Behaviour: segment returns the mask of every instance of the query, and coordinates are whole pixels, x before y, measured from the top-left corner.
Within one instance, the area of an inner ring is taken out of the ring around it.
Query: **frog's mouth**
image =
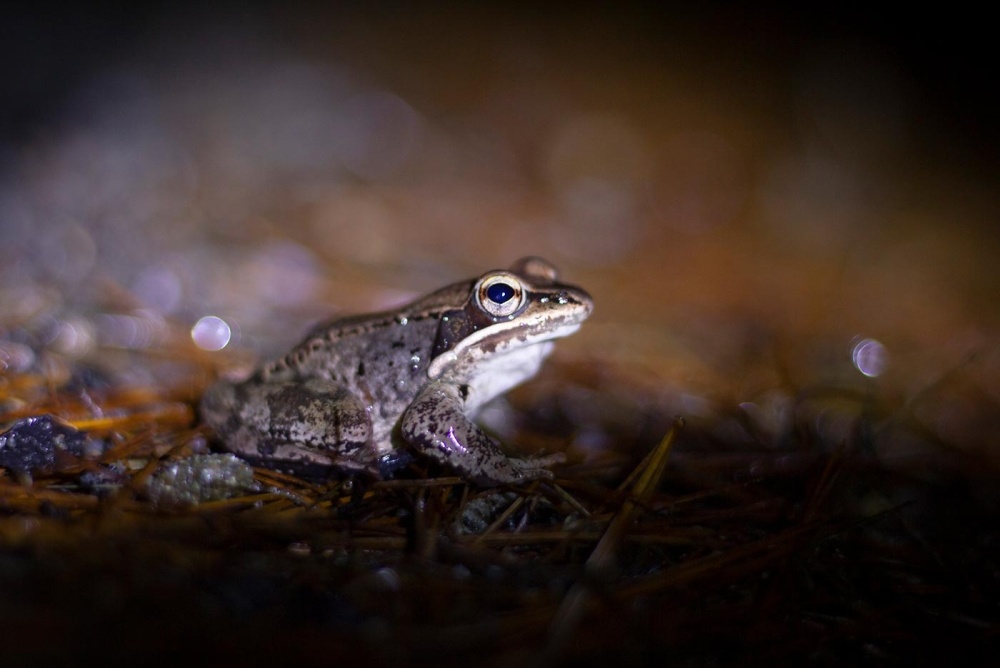
[[[439,377],[449,368],[465,357],[471,357],[479,360],[504,357],[534,346],[571,335],[579,329],[582,323],[590,314],[590,310],[586,303],[580,300],[578,309],[567,309],[565,313],[558,315],[549,314],[535,321],[529,318],[521,318],[510,321],[492,323],[487,327],[473,331],[462,338],[449,349],[441,352],[435,356],[428,369],[428,377],[433,380]]]

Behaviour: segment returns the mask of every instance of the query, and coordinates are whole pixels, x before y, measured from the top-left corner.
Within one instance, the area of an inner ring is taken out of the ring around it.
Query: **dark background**
[[[255,25],[273,39],[295,41],[326,26],[331,43],[351,34],[353,24],[401,26],[414,19],[428,32],[408,37],[423,47],[415,58],[444,61],[464,55],[458,49],[448,55],[435,36],[511,27],[545,43],[574,41],[574,34],[606,37],[598,46],[667,67],[687,70],[692,76],[711,78],[727,71],[762,80],[765,89],[789,84],[804,56],[826,43],[856,42],[878,48],[898,67],[920,101],[919,123],[928,158],[988,176],[994,173],[997,143],[997,106],[990,82],[997,70],[991,47],[989,21],[975,10],[902,9],[826,7],[821,10],[759,4],[722,3],[664,6],[659,3],[577,4],[572,11],[506,3],[463,9],[452,3],[423,3],[420,9],[400,3],[270,3],[252,2],[197,8],[189,3],[144,3],[140,5],[35,3],[9,9],[0,31],[3,84],[0,123],[5,141],[16,146],[59,119],[73,90],[97,69],[121,62],[154,58],[156,49],[169,41],[182,52],[184,42],[214,32],[220,36],[235,26]],[[348,55],[359,60],[379,60],[377,43]]]

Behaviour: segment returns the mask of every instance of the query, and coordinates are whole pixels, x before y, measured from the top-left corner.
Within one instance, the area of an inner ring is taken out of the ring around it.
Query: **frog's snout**
[[[555,296],[555,300],[559,305],[572,308],[576,320],[581,321],[589,317],[593,309],[593,300],[587,292],[579,288],[573,288],[561,289]]]

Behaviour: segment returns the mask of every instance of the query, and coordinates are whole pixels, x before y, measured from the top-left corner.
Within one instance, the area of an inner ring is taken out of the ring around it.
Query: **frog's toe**
[[[566,461],[564,453],[556,453],[551,455],[523,459],[507,458],[494,461],[493,466],[485,468],[477,477],[477,482],[483,485],[490,486],[501,484],[517,484],[542,479],[553,479],[555,474],[546,467]]]
[[[543,479],[554,479],[554,473],[548,469],[542,468],[531,468],[529,469],[525,469],[520,472],[523,480],[527,481]]]
[[[524,460],[536,468],[548,467],[553,465],[565,463],[567,460],[565,453],[560,452],[549,455],[531,457],[531,458]]]

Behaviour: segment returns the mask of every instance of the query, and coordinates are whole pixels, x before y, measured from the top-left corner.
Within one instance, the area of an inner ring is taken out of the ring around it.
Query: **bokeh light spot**
[[[887,352],[883,344],[874,339],[862,339],[855,344],[852,350],[852,361],[855,367],[864,375],[870,377],[876,377],[881,375],[887,366],[888,358]]]
[[[192,339],[197,346],[203,350],[214,351],[220,350],[228,345],[231,339],[232,331],[228,323],[217,316],[205,316],[198,320],[192,328],[191,333]]]

